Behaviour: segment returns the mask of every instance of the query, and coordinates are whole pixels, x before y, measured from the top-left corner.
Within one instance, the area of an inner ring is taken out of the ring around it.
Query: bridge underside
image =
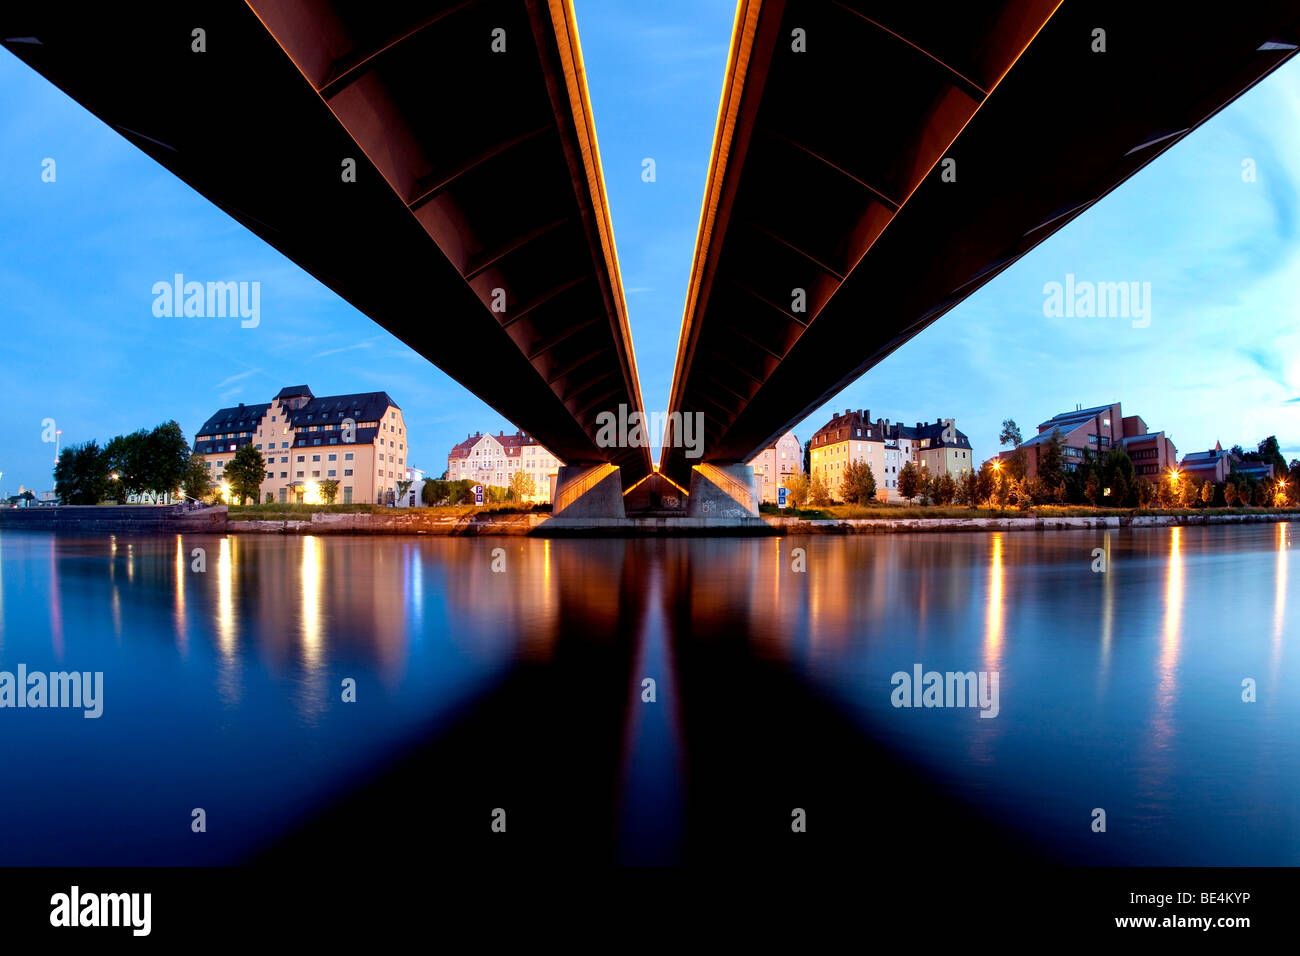
[[[1182,15],[1162,5],[1109,2],[1075,5],[1038,0],[931,7],[860,0],[747,0],[738,11],[669,410],[704,415],[706,461],[743,462],[1280,65],[1300,41],[1300,8],[1281,1],[1244,5],[1222,19]],[[681,484],[692,471],[680,448],[666,447],[660,469]],[[1094,52],[1099,28],[1104,30],[1105,52]]]
[[[187,183],[568,462],[612,462],[629,485],[651,471],[646,448],[601,448],[596,441],[598,413],[621,405],[640,411],[641,400],[576,33],[568,4],[559,0],[433,0],[421,3],[361,3],[350,0],[220,2],[10,6],[0,13],[0,41],[11,51]],[[194,29],[202,29],[204,52],[195,52]],[[343,174],[348,160],[355,163],[355,182]],[[275,316],[263,314],[262,328],[274,328]]]

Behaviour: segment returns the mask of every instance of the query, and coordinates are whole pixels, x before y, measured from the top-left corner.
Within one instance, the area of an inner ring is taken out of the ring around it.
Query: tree
[[[959,491],[958,484],[951,475],[945,472],[939,479],[935,492],[934,499],[937,504],[942,506],[950,504],[957,498]]]
[[[1230,508],[1234,506],[1237,500],[1237,486],[1235,482],[1229,481],[1224,484],[1224,498],[1226,505]]]
[[[1137,483],[1137,496],[1140,507],[1144,508],[1151,508],[1156,502],[1158,498],[1158,489],[1154,484],[1145,478],[1141,478]]]
[[[1004,508],[1013,500],[1015,481],[1004,468],[994,469],[994,477],[993,490],[990,497],[990,502],[1000,509]]]
[[[811,448],[812,440],[810,439],[803,444],[803,451],[802,470],[805,475],[811,475]]]
[[[1252,489],[1249,480],[1238,479],[1236,482],[1236,488],[1238,504],[1242,507],[1250,507],[1252,500]]]
[[[510,480],[510,490],[514,499],[521,501],[536,494],[536,483],[532,476],[521,470],[514,473]]]
[[[823,507],[829,505],[831,501],[830,494],[819,474],[814,474],[809,487],[809,503],[815,507]]]
[[[1196,503],[1201,497],[1201,486],[1195,479],[1189,478],[1185,478],[1180,484],[1180,496],[1179,505],[1184,508],[1189,509],[1194,508]]]
[[[1084,496],[1090,505],[1096,506],[1101,489],[1097,474],[1090,469],[1087,476],[1084,487]]]
[[[1022,444],[1022,436],[1019,428],[1013,419],[1005,419],[1002,424],[1002,429],[999,438],[1000,445],[1008,445],[1016,448]]]
[[[978,481],[973,470],[965,470],[959,474],[956,484],[955,502],[960,505],[974,507],[977,493],[977,485]]]
[[[794,508],[802,508],[807,501],[809,493],[809,483],[806,473],[795,473],[788,478],[785,485],[787,489],[787,504]]]
[[[339,485],[338,479],[323,479],[318,484],[319,492],[322,499],[326,505],[333,505],[336,501]]]
[[[79,505],[96,505],[108,494],[110,482],[105,454],[96,441],[91,440],[84,443],[65,447],[61,452],[54,468],[55,491],[61,503]]]
[[[1130,506],[1135,499],[1135,469],[1127,453],[1121,448],[1112,448],[1104,460],[1100,463],[1101,471],[1100,479],[1104,488],[1109,489],[1108,503],[1120,507]]]
[[[1038,456],[1037,476],[1049,487],[1054,488],[1063,480],[1063,449],[1065,442],[1064,437],[1059,428],[1054,428],[1048,440],[1040,445],[1037,452]]]
[[[1269,436],[1259,443],[1257,447],[1257,454],[1258,460],[1271,464],[1274,471],[1274,475],[1278,477],[1285,475],[1287,471],[1286,461],[1281,452],[1276,436]]]
[[[1028,510],[1035,500],[1036,491],[1035,486],[1036,479],[1023,478],[1014,483],[1015,503],[1020,510]]]
[[[1216,487],[1213,481],[1206,481],[1201,485],[1200,494],[1200,501],[1206,506],[1210,506],[1214,500]]]
[[[1157,497],[1159,503],[1162,508],[1171,508],[1176,506],[1181,499],[1181,494],[1176,480],[1167,475],[1161,479],[1158,490]]]
[[[147,446],[149,434],[142,429],[129,434],[116,436],[108,442],[103,451],[106,468],[110,473],[112,498],[124,504],[130,495],[141,493],[149,488],[147,470]]]
[[[923,480],[919,470],[915,466],[913,462],[907,461],[899,474],[897,485],[900,495],[910,502],[922,492]]]
[[[866,504],[872,502],[875,498],[877,489],[874,475],[866,461],[850,462],[844,471],[841,481],[841,492],[845,502]]]
[[[435,506],[443,501],[446,496],[446,489],[447,483],[445,479],[445,471],[442,479],[425,481],[421,489],[421,502],[426,506]]]
[[[251,444],[246,444],[237,451],[232,459],[225,465],[224,476],[237,503],[242,504],[248,499],[258,500],[260,487],[266,476],[265,462],[260,451]]]
[[[938,502],[939,488],[939,475],[929,475],[927,468],[921,468],[922,488],[922,493],[926,500],[926,504],[934,504]]]
[[[412,480],[402,479],[395,482],[396,490],[396,500],[402,502],[408,501],[408,496],[410,489],[414,483]]]
[[[985,461],[982,465],[975,480],[975,493],[972,498],[972,506],[976,506],[981,502],[987,502],[992,500],[997,488],[999,469],[995,469],[992,461]]]
[[[190,459],[190,448],[178,423],[172,419],[161,424],[148,433],[143,445],[144,465],[144,478],[147,490],[169,494],[178,491],[185,478]]]
[[[1262,507],[1267,507],[1270,503],[1271,496],[1268,483],[1262,481],[1255,484],[1253,495],[1253,500],[1255,505]]]
[[[199,454],[191,452],[187,458],[182,480],[185,494],[193,499],[201,500],[208,496],[211,492],[213,484],[210,471],[204,458]]]

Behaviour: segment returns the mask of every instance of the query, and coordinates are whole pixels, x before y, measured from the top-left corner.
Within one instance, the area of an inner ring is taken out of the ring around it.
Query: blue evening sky
[[[54,419],[65,443],[99,439],[175,417],[189,436],[217,407],[266,401],[282,386],[307,382],[317,394],[386,389],[405,411],[413,464],[440,474],[450,445],[474,430],[512,430],[510,423],[153,162],[11,55],[0,52],[0,365],[5,377],[6,413],[0,417],[0,484],[5,492],[51,489],[54,446],[42,442],[42,420]],[[951,416],[972,439],[978,459],[995,453],[1000,420],[1013,416],[1025,432],[1060,410],[1115,401],[1171,435],[1181,454],[1221,442],[1249,446],[1275,432],[1288,458],[1300,456],[1300,327],[1294,295],[1300,284],[1297,200],[1300,173],[1300,62],[1286,66],[795,427],[803,441],[837,409],[868,407],[873,415],[907,422]],[[666,407],[735,5],[731,0],[575,0],[644,400],[649,410]],[[152,284],[179,272],[194,280],[243,279],[261,282],[261,325],[247,330],[231,319],[159,319],[152,316]],[[1082,280],[1151,282],[1153,319],[1146,329],[1121,319],[1045,319],[1043,285],[1069,273]],[[45,157],[57,160],[57,182],[40,181]],[[640,180],[645,157],[656,159],[657,182]],[[1244,158],[1256,161],[1257,181],[1242,182]]]

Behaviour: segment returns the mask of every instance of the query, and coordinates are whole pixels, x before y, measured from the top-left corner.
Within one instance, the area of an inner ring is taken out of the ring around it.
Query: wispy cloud
[[[261,368],[252,369],[230,376],[223,380],[215,386],[218,389],[223,389],[231,385],[236,382],[243,380],[261,372]],[[227,394],[234,394],[242,389],[235,389],[222,394],[223,400]]]
[[[318,358],[359,349],[365,349],[373,347],[373,339],[342,347],[330,349],[315,353],[311,358]]]

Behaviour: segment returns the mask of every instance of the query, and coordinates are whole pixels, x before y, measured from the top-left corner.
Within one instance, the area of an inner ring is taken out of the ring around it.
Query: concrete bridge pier
[[[744,463],[726,464],[716,464],[706,463],[693,466],[688,501],[688,516],[704,518],[733,518],[758,517],[759,500],[753,468]]]
[[[620,469],[614,465],[606,463],[576,463],[559,467],[556,484],[552,498],[552,517],[570,519],[613,518],[622,519],[626,517]]]

